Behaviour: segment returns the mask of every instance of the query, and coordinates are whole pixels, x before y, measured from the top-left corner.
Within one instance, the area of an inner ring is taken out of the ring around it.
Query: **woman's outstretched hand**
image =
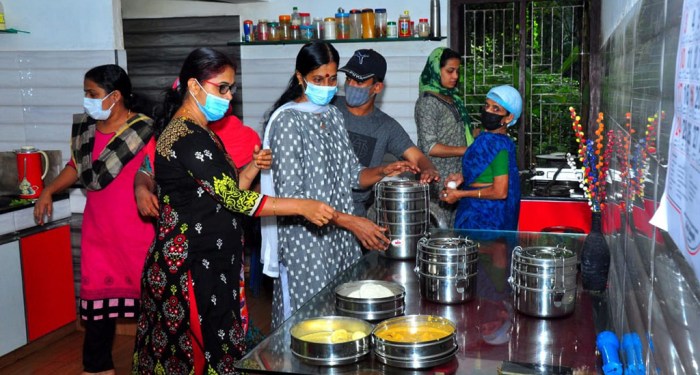
[[[336,210],[331,206],[325,203],[318,201],[309,199],[301,202],[301,210],[300,214],[306,218],[307,220],[320,227],[329,223],[333,217]]]

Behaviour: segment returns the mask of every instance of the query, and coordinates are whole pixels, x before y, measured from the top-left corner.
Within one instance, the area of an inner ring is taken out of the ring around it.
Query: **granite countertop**
[[[34,202],[28,201],[24,201],[19,204],[10,205],[13,200],[18,199],[18,196],[2,195],[0,198],[0,236],[11,234],[17,232],[36,226],[33,215],[34,207]],[[46,222],[49,223],[71,217],[70,201],[67,193],[54,196],[53,211],[52,217]]]

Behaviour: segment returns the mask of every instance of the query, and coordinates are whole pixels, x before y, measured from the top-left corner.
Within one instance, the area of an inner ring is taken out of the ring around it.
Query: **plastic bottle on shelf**
[[[279,28],[278,32],[279,36],[279,40],[287,40],[291,39],[291,16],[289,15],[280,15],[279,18]]]
[[[315,17],[314,16],[312,25],[313,27],[313,39],[322,39],[323,37],[323,33],[324,27],[323,20],[319,17]]]
[[[429,37],[431,33],[431,31],[430,26],[427,18],[420,18],[417,27],[417,33],[419,37],[424,37],[422,38]]]
[[[332,40],[336,39],[336,19],[333,17],[325,17],[323,25],[324,25],[323,32],[323,39],[326,40]]]
[[[409,11],[405,10],[399,17],[398,24],[398,34],[399,38],[411,37],[412,33],[411,24],[410,26],[411,21],[410,20]]]
[[[352,9],[349,14],[350,34],[350,39],[362,39],[362,17],[360,9]]]
[[[378,8],[374,10],[375,14],[375,38],[387,38],[387,14],[385,8]]]
[[[301,25],[312,25],[312,22],[311,18],[310,13],[305,12],[301,12],[300,14],[299,12],[301,19]]]
[[[298,7],[293,7],[293,10],[291,15],[290,20],[291,25],[294,25],[301,26],[301,17],[299,12],[298,11]]]
[[[313,39],[313,31],[314,27],[311,25],[301,25],[300,28],[301,39],[304,40],[309,40]]]
[[[280,40],[280,36],[279,25],[277,22],[270,22],[267,24],[268,28],[268,40],[271,41],[276,41]]]
[[[0,0],[0,30],[6,30],[6,26],[4,8],[2,3]]]
[[[300,27],[299,25],[292,25],[290,30],[291,30],[290,36],[290,40],[300,40],[302,39]]]
[[[338,12],[335,14],[336,20],[336,39],[350,39],[350,32],[349,13],[346,13],[343,8],[338,8]]]
[[[398,30],[397,25],[395,21],[388,21],[387,24],[387,38],[398,38]]]
[[[268,22],[267,19],[259,19],[257,27],[257,36],[256,40],[259,41],[267,41],[269,36]]]
[[[375,15],[373,9],[367,8],[362,10],[362,39],[371,39],[376,37],[375,32]]]
[[[243,24],[244,35],[243,40],[245,42],[250,42],[254,40],[253,27],[253,21],[251,20],[245,20]]]

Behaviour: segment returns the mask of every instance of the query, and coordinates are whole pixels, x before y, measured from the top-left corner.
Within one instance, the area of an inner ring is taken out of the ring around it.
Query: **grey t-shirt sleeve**
[[[391,154],[398,159],[402,159],[403,154],[411,147],[415,146],[415,145],[403,127],[394,119],[387,115],[386,116],[385,122],[381,129],[387,132],[388,141],[387,144],[387,152]]]

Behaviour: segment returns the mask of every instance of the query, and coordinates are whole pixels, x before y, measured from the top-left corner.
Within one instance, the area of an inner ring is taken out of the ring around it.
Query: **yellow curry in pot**
[[[439,326],[439,327],[427,325],[402,325],[390,326],[385,329],[375,332],[376,336],[384,340],[394,342],[407,343],[424,342],[442,339],[449,335],[454,331],[449,326]]]

